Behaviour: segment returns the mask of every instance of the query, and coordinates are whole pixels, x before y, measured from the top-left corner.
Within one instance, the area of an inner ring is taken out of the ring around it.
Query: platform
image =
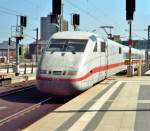
[[[34,73],[32,74],[25,74],[17,76],[14,76],[10,78],[12,79],[11,81],[12,85],[14,83],[16,83],[29,80],[35,80],[36,78],[36,74]]]
[[[96,85],[92,88],[78,96],[59,108],[49,114],[28,127],[24,131],[66,131],[105,131],[150,131],[150,123],[149,125],[150,119],[150,76],[134,77],[114,76],[116,77],[111,77],[104,81]]]
[[[4,86],[4,87],[8,85],[21,82],[31,80],[35,80],[36,75],[34,74],[36,73],[30,74],[24,74],[17,76],[15,76],[15,73],[0,73],[0,88]]]

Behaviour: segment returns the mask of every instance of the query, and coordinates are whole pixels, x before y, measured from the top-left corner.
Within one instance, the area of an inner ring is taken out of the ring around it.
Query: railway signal
[[[132,41],[132,22],[135,9],[135,0],[126,0],[126,20],[128,21],[129,27],[129,42],[128,40],[129,48],[129,53],[128,51],[129,57],[129,64],[128,68],[127,73],[128,76],[132,76],[133,74],[133,68],[131,64],[131,57],[132,51],[131,53]]]
[[[80,23],[80,15],[78,14],[73,14],[73,25],[79,25]]]
[[[52,0],[52,8],[51,21],[50,19],[51,23],[53,23],[58,24],[55,26],[59,26],[59,31],[63,30],[62,29],[62,20],[63,16],[62,15],[63,9],[63,5],[61,1],[62,0]]]
[[[129,20],[133,20],[133,17],[135,9],[135,0],[126,0],[126,19]]]
[[[25,26],[26,28],[27,24],[27,16],[17,16],[17,25],[15,26],[16,30],[16,35],[14,36],[16,39],[16,65],[15,74],[16,76],[19,75],[19,40],[20,42],[23,38],[23,30]],[[19,17],[20,19],[20,25],[19,22]]]
[[[25,16],[20,16],[20,26],[26,27],[27,25],[27,17]]]
[[[60,15],[61,13],[61,0],[53,0],[52,3],[52,14]]]
[[[71,24],[73,25],[74,29],[74,31],[78,29],[77,28],[80,24],[80,15],[78,14],[72,14],[72,19],[71,17],[72,21]]]

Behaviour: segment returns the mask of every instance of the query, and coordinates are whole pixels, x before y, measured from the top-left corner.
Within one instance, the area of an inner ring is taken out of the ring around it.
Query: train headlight
[[[47,74],[47,70],[39,69],[38,72],[40,74]]]
[[[72,75],[70,76],[75,75],[77,74],[77,71],[67,71],[67,75]]]

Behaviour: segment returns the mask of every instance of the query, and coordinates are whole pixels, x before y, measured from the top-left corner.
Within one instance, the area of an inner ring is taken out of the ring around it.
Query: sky
[[[64,3],[63,14],[65,19],[69,21],[69,30],[73,30],[72,26],[71,25],[71,14],[74,13],[79,13],[80,15],[80,24],[79,29],[85,31],[95,31],[95,33],[103,37],[107,36],[106,35],[105,32],[101,29],[98,27],[106,25],[110,26],[114,26],[112,33],[116,35],[120,35],[122,39],[127,40],[128,38],[128,23],[126,20],[125,0],[62,0],[63,5]],[[40,17],[47,16],[52,10],[52,0],[0,0],[0,42],[1,42],[9,39],[7,38],[11,36],[11,27],[16,25],[17,21],[17,15],[23,15],[27,16],[28,21],[27,23],[27,27],[24,32],[26,35],[22,43],[29,43],[33,41],[36,35],[36,33],[34,30],[37,26],[40,30]],[[132,35],[133,35],[133,39],[147,39],[147,31],[144,30],[147,29],[150,24],[150,0],[136,0],[136,10],[134,14],[133,26],[133,30]]]

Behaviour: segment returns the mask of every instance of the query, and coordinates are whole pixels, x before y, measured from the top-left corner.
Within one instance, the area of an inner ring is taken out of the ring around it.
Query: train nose
[[[75,87],[75,85],[71,82],[67,81],[66,83],[66,81],[52,80],[53,81],[45,80],[38,80],[37,83],[37,89],[42,92],[45,93],[51,94],[54,95],[68,96],[69,95],[75,95],[80,93],[80,91],[78,91]]]

